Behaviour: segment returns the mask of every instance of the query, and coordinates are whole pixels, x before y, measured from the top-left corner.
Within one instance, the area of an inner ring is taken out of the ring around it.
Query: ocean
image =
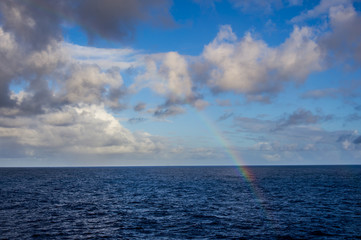
[[[237,167],[102,167],[80,168],[0,168],[0,239],[361,239],[361,166],[259,166],[246,168],[252,178],[244,178]]]

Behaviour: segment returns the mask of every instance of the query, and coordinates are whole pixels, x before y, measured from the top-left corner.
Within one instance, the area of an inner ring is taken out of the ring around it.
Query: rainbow
[[[199,111],[198,110],[198,114],[203,122],[204,122],[209,130],[226,151],[226,152],[230,157],[236,167],[247,182],[252,182],[254,181],[254,177],[251,171],[246,165],[242,158],[227,139],[218,128],[214,122],[210,119],[203,113]]]
[[[246,181],[251,191],[260,205],[263,212],[269,219],[273,219],[270,213],[269,214],[264,205],[266,202],[264,195],[260,189],[259,189],[255,183],[255,178],[251,171],[249,167],[247,167],[241,156],[238,153],[238,152],[227,139],[218,128],[214,122],[210,119],[203,113],[197,110],[197,113],[201,119],[205,123],[207,127],[210,131],[222,145],[234,163],[234,165],[240,174]]]

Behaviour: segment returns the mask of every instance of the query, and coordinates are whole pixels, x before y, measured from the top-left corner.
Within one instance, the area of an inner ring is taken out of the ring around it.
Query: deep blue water
[[[255,178],[252,184],[246,181],[234,167],[141,167],[97,168],[0,168],[0,239],[120,239],[301,239],[361,239],[361,166],[289,166],[287,167],[249,167]]]

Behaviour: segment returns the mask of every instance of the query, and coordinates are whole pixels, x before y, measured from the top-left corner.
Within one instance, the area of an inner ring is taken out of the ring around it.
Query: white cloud
[[[119,68],[121,70],[125,70],[133,67],[137,67],[140,62],[141,53],[129,48],[113,49],[98,48],[86,46],[81,46],[73,44],[67,43],[63,43],[64,48],[72,58],[84,64],[96,65],[103,69],[107,69],[115,67]]]
[[[315,7],[312,9],[305,12],[298,16],[295,17],[290,21],[294,23],[304,21],[310,19],[319,17],[320,15],[327,14],[330,9],[335,6],[344,5],[350,5],[352,1],[348,0],[321,0],[320,4]]]
[[[166,97],[172,102],[178,102],[176,101],[186,102],[193,97],[192,86],[192,82],[188,70],[188,63],[184,56],[181,55],[176,52],[167,52],[169,53],[150,55],[145,57],[145,72],[137,77],[133,88],[138,89],[142,88],[147,87],[151,88],[156,93]]]
[[[116,69],[109,70],[105,72],[101,71],[99,67],[92,65],[76,65],[70,69],[70,75],[63,84],[64,84],[64,95],[65,99],[71,103],[99,103],[103,101],[106,102],[108,101],[105,96],[113,89],[115,90],[120,89],[123,83],[122,77]],[[112,104],[116,106],[118,98],[117,100],[116,98],[114,103],[109,102],[112,107]]]
[[[255,40],[249,32],[241,39],[238,42],[230,26],[223,26],[214,41],[205,47],[202,55],[206,63],[211,66],[209,76],[208,85],[217,91],[230,91],[245,94],[251,100],[261,100],[280,91],[284,82],[291,81],[300,82],[304,81],[311,72],[321,70],[322,55],[317,43],[313,40],[312,29],[304,27],[302,28],[295,27],[289,38],[283,44],[278,47],[272,48],[261,40]]]
[[[104,106],[82,104],[77,106],[65,106],[57,111],[51,110],[44,114],[36,116],[35,118],[23,117],[18,117],[11,121],[7,118],[0,118],[0,138],[9,138],[19,148],[32,149],[32,152],[40,153],[44,151],[53,151],[59,153],[101,154],[143,153],[148,153],[163,148],[163,143],[153,138],[150,134],[143,132],[132,133],[121,125],[116,118],[109,113],[105,111]]]

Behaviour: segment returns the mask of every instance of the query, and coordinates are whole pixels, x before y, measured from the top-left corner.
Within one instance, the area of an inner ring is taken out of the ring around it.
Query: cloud
[[[232,104],[230,100],[226,99],[216,99],[217,104],[220,106],[232,106]]]
[[[291,22],[295,23],[300,22],[319,17],[321,15],[327,14],[332,7],[342,5],[351,5],[352,1],[348,0],[321,0],[319,4],[320,5],[317,5],[312,9],[302,13],[302,14],[293,18],[292,18]]]
[[[233,116],[235,114],[232,112],[228,113],[225,113],[218,118],[218,121],[223,121]]]
[[[194,95],[192,91],[192,82],[188,70],[188,63],[184,57],[176,52],[167,52],[169,53],[150,55],[145,57],[145,72],[137,77],[133,88],[140,89],[146,87],[148,87],[158,94],[166,97],[170,103],[183,102],[188,102],[194,100]]]
[[[69,45],[65,45],[60,42],[54,42],[45,48],[37,50],[33,49],[29,50],[27,45],[17,42],[12,32],[5,32],[0,26],[0,50],[2,57],[0,64],[0,84],[2,87],[0,91],[0,115],[11,112],[14,114],[38,114],[43,113],[45,108],[53,107],[57,108],[69,104],[85,103],[92,104],[104,104],[113,109],[118,110],[124,108],[124,104],[120,102],[120,99],[127,94],[127,90],[123,84],[122,76],[118,67],[101,68],[95,64],[85,63],[73,58],[70,50]],[[10,88],[18,84],[23,86],[15,92],[11,91]]]
[[[139,103],[136,105],[135,105],[133,109],[134,109],[134,111],[138,112],[143,111],[146,107],[146,103],[141,102]]]
[[[52,11],[43,11],[48,8],[54,10],[60,7],[59,2],[52,2],[41,0],[20,1],[14,0],[5,0],[0,2],[0,10],[3,22],[3,27],[4,31],[11,31],[14,35],[16,41],[29,47],[29,49],[34,49],[39,50],[44,48],[52,42],[61,40],[61,31],[60,26],[61,20],[60,16]]]
[[[327,53],[328,60],[331,65],[336,63],[338,64],[354,66],[354,65],[359,66],[361,62],[361,28],[359,27],[361,23],[361,17],[356,11],[351,0],[322,0],[316,7],[293,18],[290,22],[297,23],[302,22],[307,20],[321,17],[321,16],[328,20],[327,24],[330,30],[320,37],[319,44],[323,51]]]
[[[154,109],[153,115],[158,118],[166,118],[166,117],[178,115],[184,113],[185,111],[182,107],[178,106],[171,105],[173,106],[165,107],[158,107],[155,111]]]
[[[118,103],[118,96],[111,100],[112,94],[117,94],[113,91],[120,90],[123,84],[123,81],[118,69],[110,69],[104,72],[97,66],[89,65],[76,65],[71,68],[69,76],[66,80],[63,88],[65,92],[64,95],[66,101],[70,103],[83,103],[94,104],[103,102],[110,106],[115,108],[119,106]]]
[[[312,38],[312,29],[305,27],[301,28],[295,27],[289,38],[282,44],[275,48],[270,48],[264,41],[254,39],[249,32],[239,41],[230,26],[226,25],[221,27],[220,31],[214,40],[204,48],[202,56],[206,64],[208,64],[210,70],[206,73],[208,77],[207,85],[215,91],[227,91],[244,94],[250,101],[266,101],[281,90],[284,83],[292,81],[298,83],[302,83],[311,72],[322,70],[321,64],[322,60],[321,51],[316,43]]]
[[[261,11],[265,13],[271,13],[275,10],[278,10],[286,6],[302,5],[302,0],[259,0],[255,1],[249,0],[230,0],[230,1],[233,5],[236,8],[240,8],[243,12],[256,11]]]
[[[1,2],[0,9],[4,20],[4,29],[13,31],[17,39],[22,42],[29,42],[31,47],[39,49],[44,47],[52,41],[61,39],[61,24],[65,23],[78,25],[85,30],[89,37],[91,39],[97,36],[114,41],[134,38],[135,26],[141,22],[145,22],[156,25],[170,26],[174,24],[171,16],[168,11],[171,6],[171,2],[167,0],[152,0],[148,1],[138,0],[129,1],[125,0],[105,0],[101,2],[94,0],[79,0],[75,1],[69,0],[50,2],[46,0],[30,0],[25,2],[16,0],[6,0]]]
[[[198,93],[197,88],[190,72],[189,59],[187,56],[183,56],[176,52],[168,52],[165,53],[149,55],[145,55],[143,59],[144,65],[143,71],[140,70],[141,73],[135,77],[135,83],[129,87],[133,91],[138,91],[144,88],[150,88],[152,91],[165,98],[164,103],[159,107],[162,108],[174,105],[181,105],[188,104],[199,110],[206,108],[209,104],[208,102],[202,99],[202,95]],[[156,116],[162,115],[164,114],[156,114]],[[157,112],[163,112],[163,109]]]
[[[329,88],[312,90],[308,91],[303,94],[302,93],[302,98],[310,99],[331,98],[338,98],[342,97],[348,99],[352,99],[359,98],[360,96],[360,92],[359,90],[361,86],[361,82],[358,78],[357,80],[353,80],[349,81],[344,80],[339,83],[342,85],[337,88]]]
[[[235,122],[235,126],[238,130],[239,131],[244,132],[257,133],[261,133],[270,132],[273,127],[274,127],[275,123],[275,122],[268,120],[264,120],[256,118],[242,117],[236,117],[234,118]]]
[[[65,106],[58,110],[50,109],[43,114],[33,118],[23,117],[18,117],[12,120],[13,124],[8,118],[0,118],[0,137],[9,139],[13,145],[20,149],[31,149],[34,154],[41,154],[45,152],[60,153],[101,154],[113,154],[147,152],[154,151],[161,147],[162,143],[154,140],[150,134],[142,132],[133,133],[121,126],[117,120],[110,114],[106,112],[102,106],[92,105],[80,105],[78,106]]]
[[[329,20],[331,27],[332,31],[326,34],[321,38],[320,43],[321,47],[327,50],[328,55],[327,55],[330,62],[344,65],[349,66],[359,67],[361,63],[361,28],[359,27],[361,24],[361,17],[356,11],[354,7],[350,4],[339,4],[341,5],[334,6],[329,9]]]
[[[83,64],[92,65],[96,65],[103,69],[107,69],[116,67],[121,70],[127,70],[135,67],[139,64],[140,52],[134,50],[130,48],[112,49],[106,48],[107,49],[85,46],[81,46],[73,44],[67,43],[63,43],[63,47],[72,58]]]
[[[243,139],[247,139],[247,144],[244,144],[243,151],[256,151],[267,152],[267,154],[282,154],[286,152],[312,152],[319,151],[324,152],[329,151],[338,152],[358,150],[360,149],[354,142],[359,135],[357,131],[351,131],[347,130],[341,131],[331,131],[323,129],[316,125],[320,122],[329,120],[330,115],[314,114],[306,110],[298,110],[290,114],[286,114],[287,117],[281,118],[278,120],[273,120],[254,118],[240,117],[234,118],[234,129],[242,135]],[[288,127],[287,131],[275,131],[275,128],[281,126],[284,128]]]
[[[147,119],[140,117],[135,117],[137,118],[132,118],[128,119],[128,122],[132,124],[135,124],[143,122],[147,120]]]
[[[355,144],[361,144],[361,136],[360,136],[356,138],[353,142]]]
[[[353,150],[359,149],[358,146],[359,142],[358,131],[356,130],[354,131],[341,134],[340,134],[337,140],[338,143],[341,143],[343,149],[348,151]]]
[[[331,120],[333,118],[332,115],[328,115],[314,114],[311,111],[300,108],[285,118],[280,121],[277,125],[276,129],[274,130],[280,130],[286,128],[290,126],[301,125],[306,125],[319,123],[319,122]]]
[[[335,88],[329,88],[325,89],[321,89],[313,90],[306,92],[302,95],[302,99],[303,98],[309,99],[307,98],[314,99],[318,99],[327,97],[331,97],[333,98],[337,97],[339,93],[339,89]]]
[[[1,22],[0,31],[0,132],[1,152],[10,157],[21,157],[52,156],[56,154],[79,154],[83,155],[92,154],[132,154],[153,152],[164,148],[163,142],[144,132],[132,132],[122,126],[108,111],[122,110],[126,105],[121,101],[129,92],[123,82],[122,72],[137,65],[139,54],[131,49],[102,49],[78,46],[62,42],[62,24],[74,24],[84,28],[90,37],[100,36],[110,40],[123,40],[133,35],[133,27],[141,21],[155,20],[154,24],[170,21],[168,11],[168,1],[133,1],[76,1],[58,1],[52,2],[40,0],[19,1],[15,0],[0,1]],[[12,151],[7,151],[4,146],[11,147]],[[64,20],[65,12],[68,18]],[[121,12],[125,13],[117,16]]]
[[[107,0],[100,2],[96,0],[81,0],[75,4],[71,1],[67,4],[71,7],[70,13],[74,22],[82,26],[90,36],[97,35],[101,37],[113,40],[120,40],[126,38],[132,38],[134,31],[134,27],[140,22],[148,22],[159,25],[167,26],[174,25],[173,20],[169,13],[171,2],[167,0],[153,0],[149,1],[137,0],[130,1],[124,0]]]
[[[352,122],[359,121],[361,120],[361,115],[360,115],[356,113],[352,113],[354,114],[349,114],[346,118],[345,120],[348,122]]]

